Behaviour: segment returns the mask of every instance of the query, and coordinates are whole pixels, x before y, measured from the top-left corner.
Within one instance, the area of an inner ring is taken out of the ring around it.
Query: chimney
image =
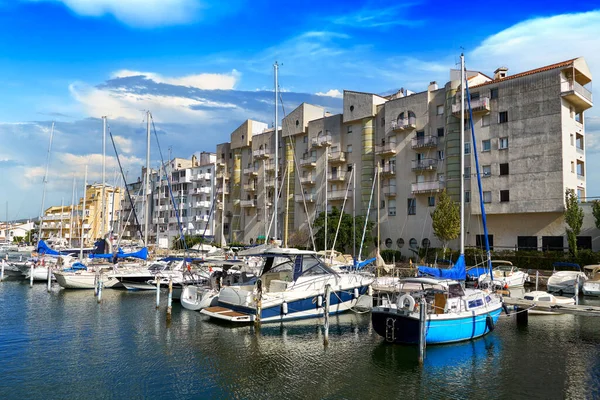
[[[508,69],[507,67],[500,67],[494,71],[494,80],[503,79],[507,77],[507,73]]]
[[[438,86],[436,81],[431,81],[428,87],[428,91],[430,92],[433,91],[438,90]]]

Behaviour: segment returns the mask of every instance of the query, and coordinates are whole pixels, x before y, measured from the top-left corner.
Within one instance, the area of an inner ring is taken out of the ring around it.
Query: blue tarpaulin
[[[50,256],[54,256],[67,255],[67,253],[62,253],[58,251],[52,249],[42,240],[40,240],[37,245],[37,247],[36,251],[40,254],[44,254]]]
[[[452,268],[447,269],[430,267],[420,266],[418,268],[418,276],[429,276],[433,277],[449,279],[458,280],[466,280],[466,266],[465,262],[464,255],[461,254],[456,262]]]
[[[146,260],[148,255],[148,251],[146,246],[137,252],[129,253],[124,253],[120,247],[117,253],[117,258],[128,258],[128,257],[141,259]],[[112,259],[114,255],[112,254],[90,254],[88,257],[93,258]]]

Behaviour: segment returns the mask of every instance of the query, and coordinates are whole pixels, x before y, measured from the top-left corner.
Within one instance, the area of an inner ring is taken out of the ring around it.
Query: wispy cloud
[[[409,9],[418,3],[405,3],[389,7],[377,8],[377,5],[369,5],[357,11],[343,15],[336,16],[330,19],[331,23],[351,27],[356,29],[375,28],[385,28],[395,26],[399,26],[412,27],[422,25],[424,20],[416,18],[414,13],[409,13]]]
[[[160,74],[151,72],[142,72],[123,69],[112,74],[112,78],[118,78],[140,76],[158,83],[165,83],[180,86],[190,87],[207,90],[218,90],[216,89],[228,90],[233,89],[238,82],[241,76],[240,72],[234,69],[229,73],[222,74],[214,73],[207,73],[195,74],[178,77],[172,77],[164,76]]]

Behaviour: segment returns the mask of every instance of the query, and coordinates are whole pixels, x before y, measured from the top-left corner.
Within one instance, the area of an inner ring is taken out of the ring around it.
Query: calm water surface
[[[470,398],[474,399],[515,398],[600,398],[600,319],[569,316],[530,317],[527,328],[518,328],[513,318],[502,317],[493,333],[479,340],[456,345],[429,347],[424,367],[418,366],[416,348],[386,344],[371,328],[369,315],[347,314],[332,318],[329,347],[324,348],[320,320],[263,326],[259,333],[251,327],[231,328],[209,322],[198,313],[184,310],[175,302],[171,325],[166,324],[166,299],[162,298],[161,309],[156,312],[154,293],[104,290],[102,305],[97,303],[92,291],[66,291],[56,286],[47,294],[45,284],[36,284],[32,289],[22,282],[0,282],[0,399],[149,398],[254,398],[317,399]]]

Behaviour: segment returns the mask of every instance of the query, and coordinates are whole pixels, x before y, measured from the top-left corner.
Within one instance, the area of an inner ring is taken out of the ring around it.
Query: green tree
[[[598,200],[594,200],[592,206],[592,212],[595,219],[595,224],[596,228],[600,229],[600,201]]]
[[[569,248],[573,256],[577,257],[577,237],[580,233],[584,217],[583,209],[579,205],[577,196],[574,189],[566,189],[565,194],[565,199],[566,207],[564,215],[565,221],[568,227],[566,230]]]
[[[343,213],[341,222],[335,246],[337,251],[347,252],[351,252],[353,248],[353,218],[351,214]],[[331,249],[335,236],[341,213],[336,207],[332,207],[331,212],[327,215],[328,221],[327,232],[328,244],[328,248]],[[315,244],[318,252],[324,249],[325,226],[325,212],[321,212],[316,219],[314,223]],[[358,252],[364,228],[365,220],[365,216],[357,216],[355,221],[356,223],[356,251]],[[365,243],[373,243],[372,232],[374,222],[368,220],[365,236]],[[368,254],[365,248],[362,254]]]
[[[201,236],[197,235],[184,235],[186,246],[184,247],[182,242],[179,236],[173,238],[172,249],[176,250],[180,250],[185,248],[189,249],[195,245],[199,243],[208,243],[208,241]]]
[[[440,193],[437,205],[431,214],[432,220],[432,226],[434,235],[443,243],[443,251],[444,257],[446,251],[448,242],[457,238],[460,233],[460,208],[458,203],[454,202],[445,190]]]

